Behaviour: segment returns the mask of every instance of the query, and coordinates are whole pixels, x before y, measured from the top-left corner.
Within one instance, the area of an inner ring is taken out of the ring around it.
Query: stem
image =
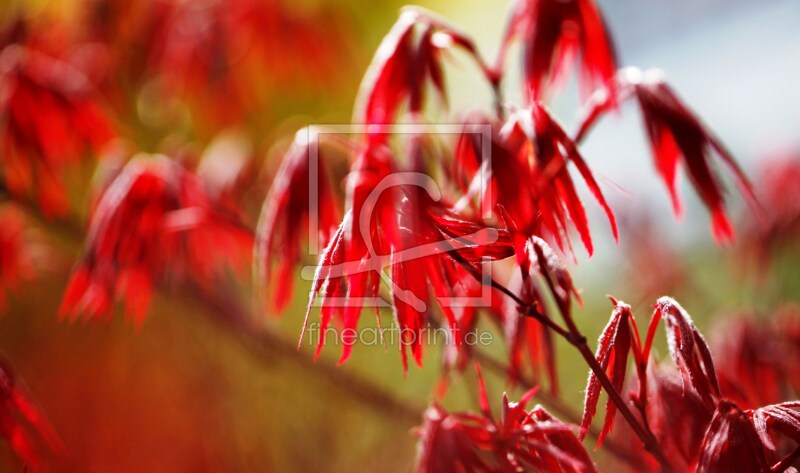
[[[773,466],[771,467],[770,471],[773,473],[781,473],[793,465],[800,457],[800,444],[793,451]]]
[[[589,348],[586,337],[582,334],[572,318],[569,297],[563,300],[556,297],[559,309],[571,335],[567,340],[580,352],[592,371],[598,379],[609,397],[626,420],[634,432],[642,442],[644,447],[659,463],[664,471],[672,471],[670,464],[660,447],[657,440],[650,429],[641,424],[615,387],[597,360],[594,354]],[[557,294],[556,289],[550,275],[545,273],[544,278],[552,294]]]
[[[670,465],[652,432],[641,424],[615,387],[589,348],[586,337],[580,332],[571,315],[569,305],[569,298],[564,301],[556,299],[559,309],[567,326],[566,330],[538,311],[535,306],[527,303],[503,285],[490,278],[484,278],[480,271],[467,261],[461,255],[454,251],[449,254],[466,269],[475,278],[483,284],[488,284],[499,290],[512,299],[519,305],[522,314],[534,318],[566,340],[578,350],[600,382],[609,397],[626,420],[634,432],[642,442],[644,447],[660,464],[663,471],[672,471]],[[545,274],[544,278],[552,294],[557,294],[556,289],[549,275]]]
[[[646,451],[653,455],[661,465],[663,470],[671,471],[668,461],[661,450],[655,437],[650,430],[642,425],[631,410],[618,391],[617,391],[589,348],[584,337],[578,333],[575,335],[582,341],[576,342],[570,341],[579,351],[609,396],[632,429],[641,440]]]
[[[456,251],[452,251],[447,254],[460,264],[480,283],[491,287],[498,290],[516,302],[520,309],[520,313],[524,316],[532,317],[547,327],[563,337],[567,338],[571,337],[568,331],[543,314],[533,305],[529,304],[515,294],[505,286],[490,277],[487,277],[471,263]]]
[[[503,98],[501,86],[502,76],[496,71],[493,70],[486,73],[492,89],[495,112],[497,119],[502,122],[504,119]]]

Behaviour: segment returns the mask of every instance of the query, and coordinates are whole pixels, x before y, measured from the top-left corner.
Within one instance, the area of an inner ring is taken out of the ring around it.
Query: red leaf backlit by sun
[[[619,100],[633,99],[638,103],[652,151],[657,171],[667,187],[676,214],[682,214],[682,205],[677,188],[677,172],[679,163],[683,163],[694,187],[705,205],[711,213],[714,237],[719,242],[730,242],[735,235],[725,211],[723,188],[711,164],[712,152],[716,153],[733,175],[741,191],[751,204],[755,205],[755,197],[751,185],[731,154],[664,80],[660,71],[651,70],[643,72],[635,68],[627,68],[620,71],[611,83],[616,85]],[[606,90],[599,90],[588,104],[574,141],[580,142],[597,120],[613,106],[615,96]]]
[[[64,455],[65,449],[60,439],[38,408],[26,394],[9,368],[5,363],[0,362],[0,434],[7,439],[16,455],[24,461],[26,465],[35,471],[44,471],[44,455],[46,451],[60,455]]]
[[[530,102],[547,98],[553,87],[564,83],[572,62],[577,60],[579,66],[581,91],[587,97],[597,88],[612,78],[617,68],[616,53],[602,16],[594,0],[516,0],[508,25],[500,54],[498,67],[502,67],[510,41],[516,37],[522,41],[525,91]]]
[[[440,18],[419,8],[407,8],[401,14],[399,19],[381,43],[361,84],[356,105],[355,122],[368,125],[380,125],[393,123],[401,105],[407,101],[410,113],[419,113],[423,106],[426,87],[430,82],[446,102],[442,56],[448,48],[457,47],[473,57],[483,73],[491,80],[492,73],[479,55],[473,41]],[[373,135],[379,137],[386,135]]]
[[[108,315],[116,298],[125,305],[126,314],[139,324],[143,320],[155,285],[166,277],[192,281],[208,289],[221,269],[227,266],[240,270],[244,269],[252,240],[252,235],[226,214],[208,197],[203,184],[194,174],[167,158],[157,156],[134,158],[107,187],[92,216],[83,255],[70,280],[59,312],[61,316],[77,317],[81,314],[94,318]]]
[[[108,119],[98,105],[91,84],[80,72],[66,63],[19,45],[5,47],[0,55],[0,159],[3,165],[5,184],[12,195],[23,198],[33,192],[44,214],[50,216],[63,216],[68,212],[69,203],[63,179],[68,167],[92,155],[99,155],[101,148],[115,136]]]
[[[633,317],[629,305],[614,301],[615,307],[608,324],[604,329],[599,337],[597,351],[595,356],[603,370],[607,373],[616,390],[621,393],[624,385],[627,368],[628,355],[635,335],[632,334],[631,321]],[[579,438],[583,439],[588,431],[595,413],[601,390],[601,384],[594,372],[590,372],[586,390],[584,411]],[[597,447],[601,445],[606,435],[612,431],[617,407],[609,398],[606,404],[606,414],[604,424],[597,441]]]
[[[27,224],[25,216],[20,210],[10,204],[0,207],[0,313],[6,310],[6,295],[17,289],[23,281],[29,281],[34,275],[33,255],[34,251],[27,235]]]
[[[540,236],[553,242],[564,251],[572,250],[568,236],[569,220],[577,232],[589,254],[593,254],[593,244],[585,210],[569,171],[569,163],[575,166],[591,192],[606,214],[615,237],[617,233],[615,217],[607,203],[591,171],[573,142],[545,106],[535,102],[532,108],[517,111],[504,123],[499,135],[493,139],[490,172],[480,172],[474,177],[478,181],[485,181],[480,186],[473,182],[471,189],[473,193],[480,189],[491,189],[484,194],[492,199],[483,204],[493,209],[499,204],[515,221],[519,231],[526,236]],[[485,168],[489,162],[483,162]]]
[[[409,351],[415,362],[422,365],[422,333],[431,304],[439,304],[437,297],[467,295],[471,289],[460,282],[465,272],[464,268],[453,260],[452,252],[466,265],[477,265],[482,261],[506,258],[514,254],[507,232],[457,218],[423,189],[415,185],[401,184],[386,188],[371,197],[365,196],[362,201],[360,217],[354,218],[350,210],[321,257],[312,287],[307,317],[316,298],[320,298],[321,334],[325,331],[335,315],[340,318],[343,332],[355,333],[362,308],[380,295],[380,284],[389,286],[393,313],[400,335],[400,350],[405,367]],[[442,307],[454,339],[459,340],[463,334],[459,320],[453,310]],[[352,352],[354,340],[344,336],[341,363],[345,362]],[[324,344],[324,337],[320,336],[317,355]],[[390,267],[390,275],[383,272],[385,267]],[[375,179],[371,174],[360,179]],[[431,291],[436,297],[430,298]]]
[[[310,231],[310,211],[315,211],[316,236],[320,237],[320,243],[325,247],[337,228],[339,219],[339,210],[326,173],[324,154],[318,151],[312,156],[310,129],[305,129],[298,132],[293,143],[287,152],[270,188],[270,192],[263,205],[256,238],[255,259],[256,271],[263,286],[270,287],[274,284],[275,288],[271,293],[275,311],[280,313],[291,299],[294,279],[292,271],[301,258],[300,246],[305,237],[303,230]],[[272,267],[274,261],[278,264],[277,278],[272,277]],[[312,188],[309,181],[314,177],[317,185]],[[314,160],[314,174],[311,170],[310,159]],[[313,196],[317,199],[313,200],[309,190],[314,190]]]

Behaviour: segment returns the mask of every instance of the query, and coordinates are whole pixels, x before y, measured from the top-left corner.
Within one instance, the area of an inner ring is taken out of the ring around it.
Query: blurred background
[[[281,318],[264,317],[251,299],[249,281],[240,285],[242,310],[256,315],[265,335],[251,336],[214,315],[221,309],[205,303],[197,292],[159,291],[141,328],[117,314],[106,321],[66,323],[55,317],[71,270],[81,248],[91,196],[86,187],[93,173],[90,165],[67,183],[71,199],[70,219],[46,219],[28,205],[29,232],[39,247],[37,274],[11,291],[0,324],[0,353],[12,366],[62,438],[69,453],[53,463],[53,471],[107,472],[112,471],[189,472],[216,471],[409,471],[414,463],[416,439],[412,433],[440,378],[439,347],[427,347],[425,368],[412,367],[405,378],[395,351],[359,345],[347,365],[334,367],[339,350],[327,349],[318,364],[309,364],[312,348],[305,344],[299,354],[292,349],[300,333],[309,285],[298,278],[293,304]],[[42,49],[84,66],[122,139],[115,143],[117,152],[166,152],[194,163],[209,155],[230,153],[254,163],[247,190],[236,196],[251,227],[288,141],[301,125],[349,123],[360,79],[381,39],[395,21],[402,2],[271,0],[263,18],[246,14],[218,19],[220,0],[203,0],[185,12],[167,7],[180,1],[82,1],[6,0],[0,4],[0,23],[7,32],[23,22],[29,34],[35,30]],[[625,106],[621,114],[604,119],[581,148],[622,220],[620,243],[615,244],[599,211],[589,204],[598,251],[590,262],[580,251],[572,272],[586,302],[576,317],[591,340],[596,338],[612,308],[604,296],[609,293],[632,304],[635,313],[647,317],[658,295],[671,294],[692,314],[701,330],[710,333],[732,313],[751,312],[765,318],[781,304],[800,301],[800,258],[792,236],[769,248],[771,265],[764,267],[758,237],[749,234],[755,218],[736,196],[730,198],[739,238],[733,247],[717,248],[710,237],[708,216],[690,187],[682,183],[687,208],[683,220],[675,222],[664,187],[654,172],[637,110]],[[623,65],[663,68],[672,85],[723,140],[756,183],[768,186],[767,164],[796,157],[800,146],[800,53],[800,3],[793,0],[597,0],[605,14]],[[491,58],[498,47],[510,5],[500,2],[438,0],[421,3],[473,36],[484,54]],[[464,59],[458,58],[446,68],[451,110],[490,105],[490,97]],[[579,409],[587,370],[565,346],[558,349],[564,401]],[[476,408],[474,375],[454,377],[442,403],[451,409]],[[567,127],[574,126],[579,104],[574,80],[552,106]],[[514,60],[505,85],[508,101],[519,101],[519,66]],[[5,442],[0,442],[0,471],[20,471],[21,465]],[[504,389],[521,394],[498,377],[490,375],[489,388],[496,400]],[[500,357],[506,349],[499,335],[488,349]],[[258,31],[267,37],[257,50],[249,46]],[[376,323],[365,314],[365,326]],[[98,44],[115,45],[106,52]]]

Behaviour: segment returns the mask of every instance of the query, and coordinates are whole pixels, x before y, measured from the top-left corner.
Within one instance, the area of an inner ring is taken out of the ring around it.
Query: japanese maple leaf
[[[691,318],[678,302],[668,297],[662,297],[657,301],[650,330],[651,334],[659,320],[663,320],[665,327],[669,352],[672,359],[681,372],[684,382],[684,387],[690,386],[699,394],[706,406],[713,408],[720,397],[720,391],[711,354],[705,339],[693,323]],[[652,340],[649,335],[644,350],[646,360],[650,349]]]
[[[599,337],[597,350],[595,356],[601,367],[607,374],[617,392],[622,392],[626,374],[628,357],[633,342],[633,338],[637,336],[631,326],[633,315],[629,305],[612,299],[615,306],[608,323]],[[584,411],[579,438],[583,439],[588,431],[595,413],[602,386],[594,371],[590,371],[585,394],[585,402]],[[598,437],[597,446],[601,445],[606,435],[611,432],[617,408],[610,398],[606,404],[606,415],[602,429]]]
[[[380,125],[393,123],[401,105],[407,101],[410,113],[419,113],[423,108],[425,88],[428,83],[432,84],[443,98],[445,98],[442,59],[443,52],[454,45],[471,55],[484,74],[491,78],[492,73],[479,55],[476,47],[471,39],[441,19],[419,8],[406,8],[379,47],[360,86],[354,121],[368,125]],[[386,135],[370,133],[371,139],[384,139]]]
[[[685,389],[681,374],[673,368],[669,366],[650,364],[647,373],[648,391],[647,414],[650,426],[662,449],[673,466],[680,471],[687,470],[698,456],[702,440],[712,416],[702,399],[695,391]],[[642,452],[642,456],[652,458],[649,454]]]
[[[526,236],[538,236],[553,242],[564,251],[572,249],[567,233],[570,221],[579,235],[588,253],[593,254],[593,245],[586,213],[569,170],[569,163],[573,164],[606,214],[615,237],[617,233],[615,217],[607,203],[591,171],[573,142],[546,107],[537,102],[531,108],[515,111],[504,124],[498,136],[493,138],[491,160],[480,163],[483,170],[475,176],[469,191],[460,203],[461,208],[479,192],[486,208],[495,209],[501,206],[515,221],[519,231]]]
[[[786,438],[791,440],[795,444],[800,445],[800,414],[797,410],[800,406],[800,401],[790,401],[766,406],[747,411],[747,413],[751,419],[755,429],[761,440],[763,446],[772,452],[776,451],[777,447],[771,433],[779,433]]]
[[[595,472],[596,468],[570,426],[561,422],[540,406],[527,411],[527,405],[537,390],[533,389],[523,395],[519,402],[510,402],[504,395],[501,418],[495,418],[491,411],[483,380],[478,370],[481,413],[460,412],[452,413],[435,404],[426,411],[423,425],[416,430],[420,438],[416,471],[430,473],[457,471],[472,472],[541,471],[566,472]]]
[[[713,232],[717,242],[727,242],[733,240],[734,232],[724,208],[724,194],[722,186],[711,162],[712,152],[716,153],[733,175],[742,193],[755,206],[755,197],[751,185],[731,154],[664,80],[661,71],[650,70],[643,73],[635,68],[627,68],[620,71],[612,82],[619,91],[618,100],[634,99],[638,103],[652,151],[657,171],[669,191],[675,213],[680,216],[683,210],[676,182],[679,163],[683,162],[692,183],[704,204],[711,211]],[[600,89],[594,96],[588,105],[574,140],[579,142],[598,119],[613,106],[612,94]]]
[[[695,471],[700,472],[737,471],[760,472],[765,473],[770,471],[770,466],[767,462],[763,447],[753,424],[748,418],[747,414],[734,403],[724,399],[718,404],[702,442],[700,455],[697,462]]]
[[[65,451],[63,444],[38,407],[33,402],[21,386],[19,381],[4,362],[0,362],[0,435],[8,441],[15,454],[29,467],[36,471],[44,470],[45,453],[54,453],[58,455],[63,455]]]
[[[0,87],[3,91],[0,101],[0,161],[3,165],[5,185],[12,195],[19,198],[34,194],[44,214],[51,217],[66,215],[69,203],[63,177],[67,168],[92,155],[99,156],[101,149],[115,136],[110,122],[98,104],[92,85],[81,72],[64,62],[21,45],[11,45],[2,50],[0,57],[3,67],[0,71]]]
[[[587,96],[612,78],[617,68],[617,61],[614,46],[600,12],[594,0],[516,0],[505,33],[498,59],[497,69],[502,68],[509,43],[516,38],[520,39],[522,46],[525,92],[530,102],[545,99],[554,87],[564,82],[574,60],[579,66],[581,91]]]
[[[260,104],[260,95],[289,86],[297,87],[320,81],[328,83],[339,75],[339,64],[349,47],[345,39],[347,35],[337,20],[345,20],[337,8],[306,8],[301,13],[283,1],[235,0],[212,0],[200,3],[177,0],[156,0],[140,13],[139,28],[132,34],[127,31],[133,28],[123,22],[128,38],[120,38],[130,54],[141,54],[138,50],[146,44],[145,70],[163,79],[166,94],[178,94],[199,111],[208,112],[198,116],[217,124],[230,125],[242,120]],[[120,6],[111,11],[117,15],[130,14],[128,6]],[[112,40],[121,35],[116,30],[104,33]],[[94,20],[100,24],[109,21],[103,15]]]
[[[34,277],[34,248],[27,233],[28,229],[24,214],[10,203],[0,207],[0,312],[5,311],[7,293],[11,293],[24,281],[28,281]]]
[[[146,313],[155,284],[168,277],[184,282],[190,281],[208,289],[223,268],[244,269],[252,240],[252,235],[209,198],[202,182],[189,170],[163,156],[133,158],[107,187],[93,213],[82,256],[74,271],[66,290],[59,313],[74,318],[81,314],[95,318],[109,314],[115,299],[124,303],[127,315],[140,324]]]
[[[509,237],[503,230],[491,228],[453,216],[440,202],[433,200],[429,194],[415,185],[397,185],[365,199],[358,225],[351,209],[320,258],[312,288],[307,317],[316,298],[320,298],[321,330],[323,334],[335,314],[342,320],[343,332],[354,333],[365,300],[379,297],[381,283],[389,286],[395,322],[402,335],[400,349],[405,367],[409,351],[417,364],[421,364],[422,354],[421,336],[431,304],[439,304],[438,297],[431,299],[430,292],[439,297],[464,295],[469,286],[458,284],[461,266],[453,263],[451,253],[458,253],[460,262],[469,265],[478,264],[485,260],[504,259],[514,254]],[[456,340],[462,338],[456,313],[448,308],[441,307]],[[340,363],[346,361],[352,352],[353,340],[345,338]],[[324,338],[320,337],[317,355],[324,344]],[[390,275],[383,271],[386,266],[390,269]]]
[[[298,132],[293,143],[287,152],[270,188],[269,193],[263,205],[256,238],[255,259],[256,271],[263,286],[270,287],[274,284],[273,298],[275,311],[280,313],[292,298],[294,278],[292,271],[301,258],[300,248],[304,229],[320,239],[320,243],[325,246],[336,230],[340,219],[338,207],[326,173],[324,154],[319,152],[319,143],[315,142],[317,152],[313,155],[310,134],[313,130],[305,129]],[[274,261],[278,264],[278,278],[273,278],[271,268]],[[315,228],[309,227],[313,211]],[[313,175],[311,170],[312,158],[314,168]],[[311,179],[317,183],[312,188]]]

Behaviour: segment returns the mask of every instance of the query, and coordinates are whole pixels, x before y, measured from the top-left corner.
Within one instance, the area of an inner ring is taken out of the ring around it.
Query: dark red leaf
[[[59,311],[60,316],[75,318],[82,314],[91,318],[107,315],[116,299],[125,305],[126,315],[138,323],[143,320],[155,285],[168,277],[182,282],[191,281],[208,290],[225,267],[244,272],[252,243],[252,235],[234,218],[222,211],[217,203],[209,198],[202,182],[190,171],[163,156],[136,158],[129,162],[107,187],[93,212],[82,256],[69,283]]]
[[[767,472],[770,471],[761,442],[752,424],[744,411],[730,401],[723,400],[717,406],[702,443],[701,452],[696,467],[696,471],[701,473],[727,471]]]
[[[310,232],[324,247],[335,231],[339,217],[338,207],[326,173],[324,157],[318,142],[314,143],[316,151],[313,156],[309,133],[317,132],[307,128],[298,132],[277,173],[263,205],[257,232],[254,258],[257,275],[262,286],[271,290],[266,300],[276,301],[271,308],[279,314],[291,299],[295,276],[292,269],[301,261],[301,244],[305,239],[304,230]],[[276,279],[271,273],[274,262],[278,266]],[[316,229],[310,228],[312,212]],[[310,167],[310,159],[314,159],[314,172]],[[311,187],[310,178],[317,184]]]
[[[776,446],[769,434],[770,430],[778,432],[790,439],[797,444],[800,444],[800,413],[796,409],[800,408],[800,401],[791,401],[759,408],[749,412],[754,426],[764,446],[770,450],[775,450]]]
[[[14,453],[35,471],[43,470],[44,466],[45,453],[54,453],[62,456],[65,452],[65,447],[38,407],[29,398],[5,363],[0,362],[0,434],[10,443]]]
[[[682,205],[677,189],[677,169],[680,162],[684,164],[693,185],[712,215],[712,224],[714,235],[718,242],[727,242],[733,239],[733,230],[724,209],[724,194],[722,186],[711,164],[711,153],[715,152],[732,173],[741,191],[752,205],[756,205],[752,186],[729,152],[664,80],[660,71],[641,71],[635,68],[628,68],[620,71],[614,80],[621,100],[631,98],[636,100],[640,108],[658,173],[668,188],[676,215],[682,214]],[[613,106],[612,96],[602,90],[597,92],[587,108],[575,137],[575,142],[580,142],[598,118]]]
[[[600,365],[609,377],[617,392],[622,392],[626,374],[628,357],[632,341],[631,324],[632,314],[629,306],[622,302],[616,302],[609,321],[599,337],[597,350],[595,356]],[[588,431],[596,411],[596,407],[602,387],[599,379],[594,372],[590,371],[585,394],[584,411],[579,438],[583,439]],[[601,445],[606,435],[612,430],[617,407],[609,398],[606,404],[606,415],[602,430],[598,436],[597,447]]]
[[[668,297],[662,297],[656,303],[654,316],[664,320],[669,351],[673,360],[680,370],[684,380],[684,385],[689,384],[700,396],[708,408],[713,408],[720,396],[720,392],[713,363],[709,349],[703,337],[693,323],[688,313],[674,300]]]
[[[601,14],[594,0],[518,0],[514,6],[501,49],[498,68],[502,66],[509,42],[515,37],[520,37],[523,45],[523,62],[526,93],[531,102],[546,98],[553,87],[562,84],[565,80],[573,59],[578,58],[581,90],[586,97],[598,87],[610,81],[618,67],[613,44]]]

